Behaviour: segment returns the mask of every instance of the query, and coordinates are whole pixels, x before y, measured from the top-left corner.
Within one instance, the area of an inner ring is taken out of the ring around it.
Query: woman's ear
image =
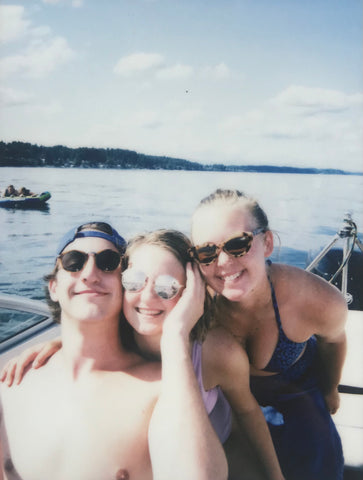
[[[52,301],[57,302],[58,302],[57,287],[57,280],[54,278],[49,281],[48,286],[49,294]]]
[[[265,257],[269,257],[272,254],[274,246],[273,235],[273,234],[270,229],[263,235],[265,235],[264,242],[264,255]]]

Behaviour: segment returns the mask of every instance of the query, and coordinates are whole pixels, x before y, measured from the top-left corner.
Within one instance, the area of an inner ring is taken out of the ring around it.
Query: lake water
[[[273,258],[305,268],[309,252],[315,252],[330,242],[340,227],[345,213],[350,212],[358,226],[361,240],[363,228],[363,176],[203,172],[130,170],[70,169],[36,168],[13,168],[1,167],[0,172],[0,190],[13,183],[17,189],[24,185],[35,192],[50,191],[49,209],[44,211],[30,210],[11,210],[0,208],[0,292],[21,294],[31,298],[44,298],[42,277],[52,269],[57,242],[67,229],[91,220],[102,220],[110,222],[128,239],[138,232],[160,228],[174,228],[189,233],[191,215],[199,201],[218,187],[240,189],[257,197],[269,218],[271,227],[279,236],[282,248],[276,246]]]

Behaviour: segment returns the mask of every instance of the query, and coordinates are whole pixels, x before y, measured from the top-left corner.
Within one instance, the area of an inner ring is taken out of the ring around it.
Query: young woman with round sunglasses
[[[268,258],[273,252],[273,234],[269,227],[266,214],[254,199],[236,190],[218,190],[201,201],[192,218],[192,255],[199,264],[205,280],[214,293],[218,320],[235,338],[249,358],[251,375],[251,389],[265,413],[283,473],[287,480],[322,480],[343,478],[343,457],[340,439],[331,417],[339,407],[338,387],[346,352],[345,324],[347,313],[346,302],[338,289],[319,277],[295,267],[271,262]]]
[[[220,326],[209,325],[211,317],[208,307],[208,296],[205,313],[193,328],[190,337],[190,352],[203,399],[211,422],[225,448],[229,465],[229,479],[236,480],[241,478],[282,480],[283,477],[263,414],[249,388],[249,364],[247,356],[230,333]],[[160,344],[165,320],[177,305],[185,286],[187,266],[190,260],[189,252],[191,244],[187,237],[181,233],[173,230],[162,230],[135,237],[128,245],[124,259],[122,282],[124,290],[123,303],[123,318],[120,325],[124,347],[136,351],[152,361],[160,361]],[[18,361],[8,368],[9,374],[17,367],[17,379],[21,377],[22,366],[32,360],[39,348],[25,353]],[[41,362],[51,353],[51,348],[58,349],[57,343],[43,351]],[[231,406],[234,414],[233,426]],[[63,257],[62,262],[71,260]]]

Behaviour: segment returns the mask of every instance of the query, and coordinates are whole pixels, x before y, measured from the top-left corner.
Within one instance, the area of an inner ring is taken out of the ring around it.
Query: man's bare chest
[[[56,479],[69,480],[125,480],[136,478],[151,478],[151,470],[149,458],[147,435],[149,423],[155,401],[155,390],[142,382],[129,382],[120,388],[112,387],[107,383],[78,390],[63,389],[56,384],[46,392],[34,388],[30,389],[26,388],[5,396],[4,407],[7,446],[5,454],[10,458],[14,468],[22,478],[28,480]]]

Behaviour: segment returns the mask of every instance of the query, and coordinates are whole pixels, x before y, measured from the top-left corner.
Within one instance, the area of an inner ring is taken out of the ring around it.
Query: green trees
[[[73,167],[84,168],[111,168],[132,169],[139,168],[143,169],[192,170],[204,170],[203,165],[195,162],[190,162],[186,160],[140,154],[134,151],[122,149],[108,149],[81,147],[79,148],[69,148],[61,145],[46,147],[48,146],[40,146],[22,142],[13,142],[7,143],[0,141],[0,166],[31,166],[36,167],[40,166],[69,168]]]

